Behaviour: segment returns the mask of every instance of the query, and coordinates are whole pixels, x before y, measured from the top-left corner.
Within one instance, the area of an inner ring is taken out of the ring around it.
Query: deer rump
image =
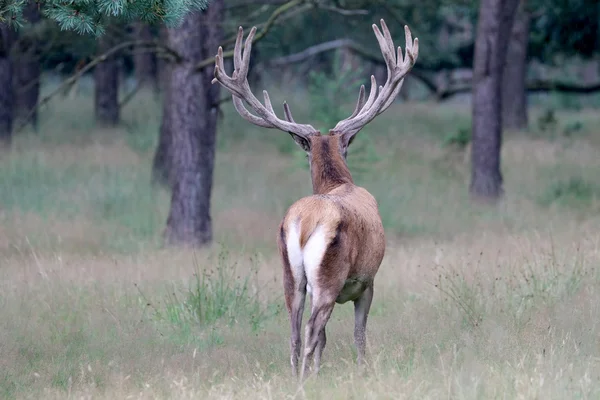
[[[382,228],[378,218],[373,218],[377,213],[377,206],[374,198],[362,188],[340,188],[351,192],[344,195],[333,194],[309,196],[299,200],[290,207],[281,227],[280,246],[284,246],[287,254],[289,273],[296,290],[305,290],[313,297],[323,301],[334,301],[340,304],[357,299],[372,281],[383,257],[383,249],[374,253],[370,249],[381,249],[380,244],[384,241]],[[352,197],[365,197],[366,202],[352,201]]]

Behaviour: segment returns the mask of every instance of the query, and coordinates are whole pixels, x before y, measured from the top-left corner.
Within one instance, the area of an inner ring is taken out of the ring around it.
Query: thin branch
[[[143,82],[137,82],[135,87],[128,93],[124,96],[118,104],[119,108],[123,108],[129,101],[131,101],[143,86]]]
[[[341,48],[348,48],[350,49],[362,57],[377,64],[384,64],[384,61],[378,56],[363,47],[351,39],[338,39],[311,46],[300,52],[285,56],[278,57],[267,61],[267,64],[277,66],[301,62],[311,57],[320,53]]]
[[[596,82],[592,84],[583,85],[583,84],[555,81],[534,80],[527,85],[527,90],[531,92],[551,92],[553,91],[565,93],[571,93],[588,94],[600,91],[600,82]]]
[[[362,15],[366,15],[370,12],[369,11],[364,9],[345,9],[333,6],[325,5],[318,4],[317,7],[326,10],[338,13],[339,14],[346,16]]]
[[[311,46],[300,52],[285,56],[278,57],[267,61],[267,64],[273,66],[280,66],[294,63],[301,62],[320,53],[341,48],[349,48],[353,49],[357,46],[355,42],[350,39],[338,39]]]
[[[276,9],[262,27],[261,31],[257,33],[253,41],[255,43],[263,38],[273,26],[279,16],[289,10],[306,2],[306,0],[291,0]],[[193,71],[198,72],[208,66],[212,65],[215,61],[215,57],[213,56],[199,62],[195,67]],[[233,56],[233,49],[223,52],[223,58],[229,58]]]
[[[376,64],[384,64],[383,60],[350,39],[338,39],[311,46],[297,53],[279,57],[266,61],[266,64],[272,66],[282,66],[290,64],[302,62],[320,53],[341,48],[349,48],[364,58]],[[527,92],[554,92],[587,94],[600,92],[600,82],[589,84],[572,83],[553,80],[533,80],[527,84]],[[435,99],[439,101],[445,100],[457,94],[470,92],[472,88],[470,82],[455,84],[448,87],[443,87],[438,84],[429,76],[427,71],[417,68],[413,68],[411,72],[411,76],[420,81],[431,91]]]
[[[534,80],[526,84],[526,92],[532,93],[555,92],[577,94],[588,94],[600,92],[600,82],[585,85],[577,83],[572,83],[550,80]],[[443,89],[437,86],[433,81],[422,74],[414,73],[412,75],[426,85],[433,93],[436,100],[441,101],[448,99],[455,95],[463,93],[470,93],[472,89],[471,83],[456,84]]]
[[[108,50],[104,53],[94,58],[69,78],[65,80],[47,95],[38,100],[37,104],[30,110],[23,120],[25,121],[29,121],[36,109],[47,103],[49,101],[55,96],[63,91],[67,87],[78,81],[84,74],[109,57],[125,48],[132,46],[154,46],[161,51],[165,52],[179,61],[181,58],[178,53],[173,50],[161,45],[159,45],[157,41],[145,41],[134,40],[123,42],[116,46]],[[24,128],[28,123],[23,122],[16,128],[15,132],[18,132]]]

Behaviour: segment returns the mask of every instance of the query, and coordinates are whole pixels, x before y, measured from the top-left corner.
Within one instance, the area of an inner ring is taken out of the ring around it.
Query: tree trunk
[[[134,53],[134,60],[135,76],[138,84],[155,89],[157,88],[157,60],[156,53],[149,51],[145,51],[144,48],[137,49]],[[145,41],[152,41],[154,38],[150,25],[142,22],[136,22],[134,25],[134,34],[136,40]]]
[[[530,25],[530,14],[525,8],[525,0],[523,0],[516,14],[512,30],[512,35],[509,43],[506,64],[504,68],[502,88],[503,101],[503,125],[508,129],[523,129],[527,128],[528,122],[528,112],[526,80],[527,76],[527,53]]]
[[[96,121],[99,125],[112,127],[119,123],[120,113],[118,100],[119,82],[119,66],[117,57],[113,54],[98,64],[94,69],[95,91],[95,111]],[[98,57],[113,47],[116,41],[109,32],[107,32],[98,39]]]
[[[168,89],[168,81],[163,84],[163,114],[159,134],[159,141],[154,155],[152,167],[152,175],[151,179],[153,184],[163,185],[173,189],[172,164],[171,143],[172,139],[170,111],[171,103],[170,97],[171,93]]]
[[[15,113],[17,118],[26,118],[31,113],[27,122],[32,124],[33,128],[37,131],[38,121],[38,114],[36,106],[39,98],[41,71],[39,57],[39,49],[38,38],[31,33],[27,36],[22,36],[19,41],[14,73],[15,77]],[[31,2],[24,7],[24,16],[29,23],[33,25],[38,23],[41,19],[41,15],[35,2]]]
[[[472,171],[470,189],[471,196],[475,199],[486,200],[495,200],[501,197],[503,193],[503,180],[500,168],[500,154],[502,138],[502,78],[510,35],[516,10],[519,0],[482,0],[480,7],[475,47],[475,55],[473,71],[472,124]]]
[[[12,140],[13,118],[13,72],[12,63],[10,57],[10,52],[14,33],[11,28],[4,24],[0,24],[0,88],[2,88],[0,91],[0,147],[4,147],[9,148]]]
[[[159,135],[159,141],[154,155],[152,167],[152,175],[151,179],[152,183],[166,186],[172,189],[173,180],[172,171],[171,140],[172,142],[170,111],[169,113],[171,91],[169,89],[170,84],[171,64],[169,61],[163,58],[159,58],[157,64],[158,68],[159,84],[160,90],[163,94],[163,112]],[[168,36],[168,31],[165,26],[161,26],[160,33],[161,43],[167,46]]]
[[[156,63],[158,83],[158,90],[163,93],[167,93],[167,88],[170,77],[170,68],[171,62],[164,56],[156,56]],[[164,24],[160,26],[158,35],[159,37],[159,43],[166,46],[168,41],[168,30]]]
[[[181,62],[172,66],[168,86],[169,94],[163,118],[168,118],[171,140],[172,194],[170,211],[165,232],[165,239],[168,244],[177,245],[202,246],[212,241],[212,223],[210,213],[210,208],[215,148],[219,85],[212,85],[213,71],[212,65],[197,73],[193,72],[195,64],[216,52],[222,36],[221,22],[223,15],[223,0],[214,0],[204,12],[195,12],[186,16],[180,27],[168,31],[168,44],[184,58]]]

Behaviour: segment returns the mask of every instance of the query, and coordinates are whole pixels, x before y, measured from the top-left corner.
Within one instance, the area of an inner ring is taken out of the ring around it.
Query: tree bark
[[[157,89],[157,58],[155,52],[146,51],[142,51],[142,49],[137,49],[134,53],[134,60],[135,76],[137,81],[140,85],[154,89]],[[136,40],[145,41],[151,41],[154,37],[150,25],[142,22],[136,22],[134,25],[134,34]]]
[[[157,85],[159,91],[163,93],[167,93],[167,88],[170,77],[170,66],[171,62],[164,57],[158,57],[157,55],[156,60],[157,75],[158,81]],[[158,35],[159,37],[159,42],[164,45],[167,45],[168,39],[168,30],[164,24],[160,26]]]
[[[94,70],[95,92],[95,111],[96,121],[99,125],[109,127],[116,126],[119,122],[120,116],[120,112],[118,100],[119,82],[119,64],[116,55],[111,55],[96,66]],[[113,47],[116,43],[115,38],[108,32],[98,38],[98,54],[101,55]]]
[[[475,47],[475,55],[473,72],[472,143],[471,153],[472,169],[470,192],[472,198],[480,200],[495,200],[501,197],[503,193],[503,180],[500,168],[500,154],[502,138],[502,78],[510,35],[516,10],[519,0],[482,0],[480,7]]]
[[[527,49],[529,40],[530,20],[530,14],[525,8],[525,0],[523,0],[520,5],[515,17],[508,49],[507,59],[503,74],[502,95],[503,123],[505,128],[512,129],[525,129],[528,124],[528,117],[527,86],[526,82],[527,74]]]
[[[153,184],[163,185],[173,189],[172,164],[171,144],[172,140],[171,121],[169,108],[171,107],[171,102],[170,98],[171,92],[168,88],[168,81],[171,80],[167,77],[166,82],[163,83],[163,112],[159,135],[159,141],[153,159],[151,180]]]
[[[13,102],[13,73],[12,62],[10,58],[10,52],[14,33],[10,27],[5,24],[0,24],[0,88],[2,88],[0,91],[0,147],[9,148],[12,140],[12,135],[14,111]]]
[[[165,59],[158,58],[157,63],[158,69],[157,73],[159,77],[159,89],[163,94],[163,111],[159,134],[159,139],[153,159],[151,180],[153,184],[163,185],[171,189],[173,188],[171,144],[172,140],[171,125],[171,114],[169,110],[171,103],[170,78],[172,65]],[[167,45],[168,39],[168,29],[163,25],[160,29],[160,33],[161,43]]]
[[[194,65],[205,58],[215,54],[222,37],[223,0],[214,0],[204,12],[195,12],[186,16],[180,27],[168,30],[168,44],[183,57],[182,62],[172,65],[168,86],[169,94],[163,117],[168,119],[168,128],[171,139],[170,144],[172,187],[171,207],[165,231],[165,239],[168,244],[175,245],[202,246],[212,241],[212,224],[210,212],[210,206],[214,161],[219,89],[219,85],[212,85],[210,81],[214,78],[213,66],[207,67],[198,73],[194,73]]]
[[[30,34],[20,38],[16,56],[14,72],[15,77],[15,113],[17,118],[24,118],[31,113],[28,123],[31,123],[34,129],[37,130],[38,124],[38,111],[36,107],[39,98],[41,71],[39,57],[39,45],[38,38]],[[36,2],[31,2],[26,5],[24,9],[24,16],[31,25],[37,24],[41,20],[41,15]]]

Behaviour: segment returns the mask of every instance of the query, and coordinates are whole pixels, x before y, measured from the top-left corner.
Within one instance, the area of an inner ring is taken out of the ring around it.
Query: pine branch
[[[207,7],[209,0],[181,0],[177,1],[137,0],[101,0],[87,1],[37,0],[37,4],[42,14],[47,18],[57,23],[62,30],[70,30],[82,34],[92,34],[96,36],[104,34],[105,25],[109,20],[114,19],[129,21],[138,20],[149,23],[162,22],[169,26],[177,26],[188,13],[198,10],[202,10]],[[3,0],[0,4],[0,23],[4,23],[17,28],[23,26],[25,19],[23,15],[23,10],[31,0]]]

